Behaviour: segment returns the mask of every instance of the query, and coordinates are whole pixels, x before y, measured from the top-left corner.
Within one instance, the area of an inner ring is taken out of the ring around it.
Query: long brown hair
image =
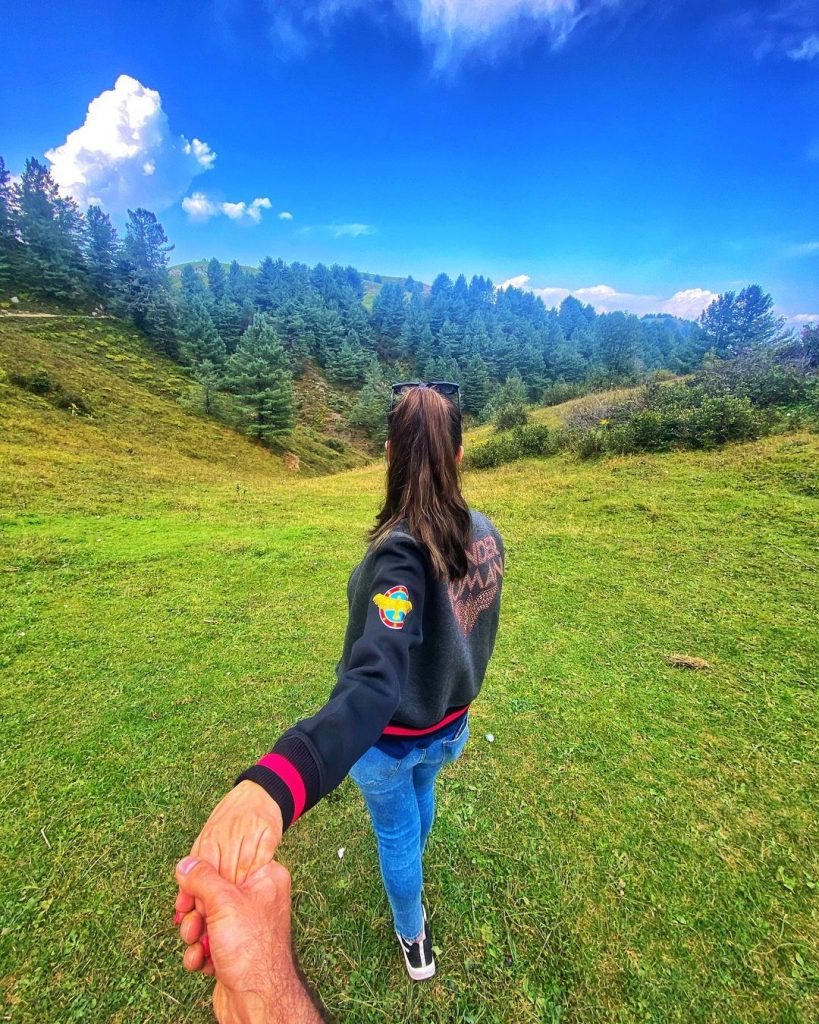
[[[396,525],[406,518],[409,533],[426,547],[436,576],[440,581],[461,579],[467,572],[466,549],[472,538],[472,523],[468,505],[461,492],[460,471],[456,456],[462,441],[461,413],[454,402],[428,387],[415,387],[408,391],[388,415],[389,458],[387,472],[385,501],[367,538],[376,547]]]

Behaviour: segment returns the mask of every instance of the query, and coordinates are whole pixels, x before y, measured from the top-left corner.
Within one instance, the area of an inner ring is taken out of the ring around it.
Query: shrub
[[[688,410],[681,423],[682,442],[693,448],[712,448],[724,443],[753,440],[761,436],[767,425],[761,413],[753,407],[749,398],[726,395],[717,397],[705,397],[700,405]]]
[[[467,462],[470,467],[479,469],[495,467],[513,460],[516,456],[508,434],[495,437],[471,450],[467,456]]]
[[[546,426],[542,424],[534,424],[527,426],[520,426],[512,431],[512,438],[518,458],[555,454],[550,445],[553,439],[553,432]]]
[[[541,424],[519,426],[509,432],[497,435],[469,452],[467,458],[468,465],[473,468],[490,468],[522,458],[555,454],[559,445],[558,433]]]
[[[347,447],[340,439],[333,437],[328,437],[324,442],[327,447],[339,453],[345,452]]]
[[[525,425],[528,421],[528,414],[525,408],[521,405],[506,404],[496,410],[493,417],[496,426],[498,430],[508,430],[516,427]]]
[[[52,379],[44,368],[37,368],[29,373],[13,373],[9,375],[9,380],[16,386],[40,396],[46,396],[59,390],[59,385]]]
[[[81,395],[77,393],[65,391],[59,381],[55,381],[43,367],[33,369],[30,373],[13,373],[9,375],[9,379],[12,384],[49,401],[56,407],[76,415],[90,415],[91,409],[86,399]]]
[[[91,415],[91,409],[87,401],[82,395],[60,391],[54,399],[54,405],[58,408],[71,412],[74,415]]]
[[[556,381],[556,382],[546,385],[541,396],[540,404],[547,407],[557,405],[570,400],[581,396],[587,392],[587,387],[583,384],[564,381]]]
[[[603,454],[606,449],[606,431],[601,429],[592,429],[573,432],[569,438],[569,448],[579,459],[589,459]]]

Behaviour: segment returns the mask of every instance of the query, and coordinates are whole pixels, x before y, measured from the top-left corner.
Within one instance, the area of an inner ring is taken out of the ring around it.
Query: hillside
[[[339,1021],[490,1021],[502,1024],[623,1024],[634,1021],[809,1022],[817,1018],[817,885],[815,720],[817,435],[793,433],[717,450],[575,461],[562,455],[465,475],[467,498],[497,522],[507,550],[501,630],[484,689],[470,712],[472,736],[463,759],[449,770],[427,859],[426,891],[440,954],[437,979],[412,989],[396,956],[373,840],[356,788],[348,781],[288,832],[279,855],[293,873],[295,943],[307,974]],[[238,772],[327,697],[344,634],[347,581],[383,492],[381,460],[336,474],[294,473],[277,457],[188,407],[190,379],[116,323],[65,320],[0,322],[0,587],[0,759],[4,775],[0,839],[0,1001],[13,1021],[211,1022],[206,984],[181,972],[171,869]],[[37,366],[90,407],[90,416],[57,407],[58,393],[35,395],[8,380]],[[671,666],[672,653],[704,658],[709,667],[696,673]]]
[[[328,406],[328,387],[319,373],[309,372],[295,384],[301,407],[299,425],[278,452],[271,452],[244,435],[203,414],[200,388],[178,365],[157,354],[137,331],[115,320],[77,316],[39,317],[1,317],[0,322],[0,422],[2,451],[19,472],[34,475],[47,488],[58,488],[63,495],[97,482],[100,503],[126,482],[153,486],[183,481],[237,483],[292,474],[297,467],[301,473],[333,471],[366,463],[364,442],[345,431],[342,417]]]

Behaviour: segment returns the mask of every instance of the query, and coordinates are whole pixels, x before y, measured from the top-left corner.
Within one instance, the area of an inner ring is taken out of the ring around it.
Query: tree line
[[[699,368],[707,352],[725,358],[754,345],[770,343],[784,335],[784,322],[773,313],[771,297],[756,285],[720,296],[696,323],[666,315],[636,316],[622,312],[600,313],[571,296],[551,310],[535,294],[512,287],[497,289],[489,278],[439,275],[430,288],[410,278],[382,283],[369,311],[364,306],[365,285],[376,280],[351,267],[300,264],[265,258],[255,270],[210,259],[203,271],[191,264],[169,271],[170,242],[155,214],[145,209],[130,210],[121,237],[107,214],[95,204],[82,213],[72,199],[59,193],[47,167],[32,158],[14,182],[0,157],[0,296],[14,293],[72,308],[99,309],[132,321],[164,354],[188,366],[202,386],[206,411],[212,412],[217,391],[233,392],[243,406],[248,431],[267,441],[291,431],[295,421],[293,382],[313,363],[333,385],[354,395],[348,418],[376,434],[383,429],[387,383],[408,377],[453,380],[461,383],[464,411],[482,420],[525,402],[541,401],[549,393],[587,390],[638,379],[657,369],[684,374]]]

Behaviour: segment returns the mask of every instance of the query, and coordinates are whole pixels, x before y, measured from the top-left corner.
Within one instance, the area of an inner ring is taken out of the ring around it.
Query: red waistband
[[[450,723],[468,711],[469,704],[448,714],[441,720],[432,726],[420,729],[416,729],[389,725],[383,730],[383,735],[400,736],[418,736],[427,734],[435,731]]]

